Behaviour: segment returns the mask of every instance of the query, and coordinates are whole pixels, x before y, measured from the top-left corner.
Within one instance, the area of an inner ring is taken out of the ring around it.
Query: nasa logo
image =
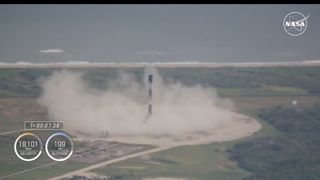
[[[306,31],[307,27],[307,19],[308,19],[310,15],[306,16],[299,12],[292,12],[288,14],[287,14],[284,19],[283,22],[283,27],[287,34],[291,35],[292,36],[298,36],[302,34]]]

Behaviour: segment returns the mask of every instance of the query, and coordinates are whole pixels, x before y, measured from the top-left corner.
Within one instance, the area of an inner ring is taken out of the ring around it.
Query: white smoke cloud
[[[214,89],[206,89],[200,86],[187,87],[179,83],[167,84],[163,83],[162,79],[155,69],[147,69],[144,79],[145,84],[147,74],[152,73],[154,77],[153,92],[153,108],[151,120],[144,124],[147,112],[147,92],[145,86],[135,81],[131,74],[121,73],[113,82],[109,84],[107,89],[98,89],[90,87],[89,83],[85,81],[81,78],[83,74],[78,72],[64,71],[58,71],[54,73],[42,83],[42,94],[37,101],[42,105],[47,107],[49,115],[52,120],[64,121],[66,130],[96,134],[102,131],[107,131],[112,135],[135,135],[142,134],[157,135],[166,134],[171,135],[190,132],[198,132],[221,127],[226,123],[232,119],[232,113],[225,107],[231,108],[232,104],[229,100],[219,98]]]
[[[44,49],[46,50],[41,50],[38,52],[43,53],[62,53],[65,51],[61,49]]]

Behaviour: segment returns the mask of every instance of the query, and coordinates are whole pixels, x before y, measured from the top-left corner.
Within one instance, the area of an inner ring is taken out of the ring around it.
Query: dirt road
[[[138,157],[144,155],[145,155],[156,152],[165,150],[171,148],[173,148],[169,146],[167,147],[161,147],[136,153],[128,155],[118,158],[95,164],[78,170],[67,173],[63,175],[54,177],[49,179],[50,180],[56,180],[71,177],[74,175],[88,171],[98,168],[102,167],[118,162],[126,160],[131,158]]]

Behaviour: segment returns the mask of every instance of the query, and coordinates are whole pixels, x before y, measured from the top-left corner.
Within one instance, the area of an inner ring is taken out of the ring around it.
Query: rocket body
[[[149,119],[152,113],[152,88],[153,76],[154,75],[150,74],[148,76],[148,102],[149,100],[148,105],[148,113]]]
[[[148,102],[147,115],[148,119],[150,119],[152,114],[152,88],[153,76],[154,75],[150,74],[148,76]]]

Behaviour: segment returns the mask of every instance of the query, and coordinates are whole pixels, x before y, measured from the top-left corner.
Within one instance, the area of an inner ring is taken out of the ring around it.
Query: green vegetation
[[[150,159],[136,158],[114,164],[111,166],[106,168],[102,168],[94,170],[95,173],[110,175],[119,179],[128,180],[145,178],[146,177],[169,177],[186,178],[189,180],[203,180],[222,179],[229,180],[238,179],[249,175],[249,173],[237,167],[236,163],[229,160],[225,150],[232,144],[222,143],[213,143],[213,144],[193,146],[185,146],[179,147],[156,153],[151,155]],[[120,167],[128,167],[126,168],[118,168]],[[143,167],[141,168],[134,168],[136,167]]]
[[[234,95],[227,92],[231,90],[237,92],[235,95],[275,95],[279,94],[288,95],[287,92],[291,95],[306,94],[320,94],[320,67],[269,67],[247,68],[240,68],[226,67],[224,68],[192,68],[170,69],[160,69],[160,74],[164,74],[169,78],[166,80],[175,81],[179,81],[187,85],[193,85],[196,83],[200,84],[206,87],[210,87],[212,86],[220,89],[220,92],[226,91],[226,95]],[[247,94],[246,91],[250,91]]]
[[[267,67],[245,68],[221,67],[223,68],[158,68],[160,74],[166,82],[170,83],[175,82],[180,82],[188,86],[192,86],[196,84],[206,87],[213,87],[217,88],[218,94],[225,96],[255,96],[294,95],[316,95],[320,94],[320,67]],[[13,97],[37,97],[41,92],[40,85],[43,78],[47,77],[53,72],[60,69],[0,69],[0,98]],[[72,71],[80,71],[85,72],[84,78],[94,87],[99,88],[103,88],[116,77],[118,73],[123,72],[131,73],[136,81],[142,83],[142,79],[144,72],[143,68],[98,68],[94,69],[69,69]]]
[[[40,168],[36,170],[21,174],[22,175],[11,176],[13,177],[7,179],[11,179],[28,180],[31,179],[48,179],[46,178],[57,176],[68,172],[74,170],[82,168],[88,166],[88,164],[87,163],[83,163],[71,161],[66,161],[68,162],[61,162],[45,167]]]
[[[50,71],[48,70],[43,70],[39,69],[35,70],[31,69],[0,69],[0,97],[35,97],[39,95],[40,91],[40,89],[37,80],[43,76],[48,75]]]
[[[35,99],[19,98],[0,98],[0,132],[5,132],[14,130],[23,129],[24,124],[23,122],[27,120],[46,120],[46,110],[38,104],[37,103]]]
[[[277,107],[265,110],[259,113],[259,117],[271,124],[277,129],[282,132],[281,136],[273,137],[261,137],[257,138],[237,144],[233,149],[229,151],[232,159],[238,162],[240,167],[254,173],[252,175],[243,179],[248,180],[263,180],[280,179],[284,180],[288,179],[292,180],[309,179],[320,179],[320,119],[320,104],[311,108],[306,108],[302,109],[296,108],[287,108]]]
[[[262,109],[264,109],[271,108],[276,106],[289,107],[311,107],[315,105],[316,104],[320,103],[320,96],[268,96],[249,96],[251,97],[245,96],[239,96],[235,97],[230,97],[235,104],[235,107],[241,110],[241,114],[244,111],[258,111]],[[292,103],[293,100],[296,100],[297,104],[294,106]]]
[[[308,94],[307,90],[301,88],[293,87],[289,87],[271,86],[262,86],[258,88],[217,88],[217,93],[222,96],[263,96],[282,95],[287,95],[285,96],[294,95],[308,95]]]
[[[320,67],[264,67],[262,68],[159,68],[159,72],[166,83],[179,82],[188,86],[192,86],[196,84],[206,87],[216,87],[219,95],[226,96],[233,100],[238,111],[255,118],[263,125],[262,129],[250,137],[234,141],[192,146],[183,146],[152,154],[147,158],[136,158],[117,163],[107,167],[94,170],[94,172],[113,176],[119,179],[140,179],[144,177],[161,177],[165,176],[187,178],[191,180],[207,180],[218,179],[227,180],[244,179],[248,180],[291,179],[320,179],[320,157],[319,153],[320,147],[320,106],[313,106],[320,102]],[[43,78],[47,77],[57,69],[0,69],[0,132],[21,129],[23,120],[47,119],[46,111],[37,104],[35,98],[39,96],[41,92],[40,85]],[[16,135],[12,136],[0,136],[0,168],[0,175],[2,176],[41,165],[52,161],[42,156],[37,161],[28,163],[20,161],[16,158],[12,150],[12,144]],[[127,68],[123,69],[111,68],[99,68],[95,69],[72,69],[72,71],[80,71],[85,72],[83,78],[96,88],[105,88],[109,82],[113,80],[119,72],[128,72],[133,74],[133,78],[141,83],[144,72],[143,68]],[[43,179],[88,165],[69,161],[64,163],[41,168],[21,175],[13,176],[12,179]],[[295,107],[292,103],[293,99],[299,102]]]

